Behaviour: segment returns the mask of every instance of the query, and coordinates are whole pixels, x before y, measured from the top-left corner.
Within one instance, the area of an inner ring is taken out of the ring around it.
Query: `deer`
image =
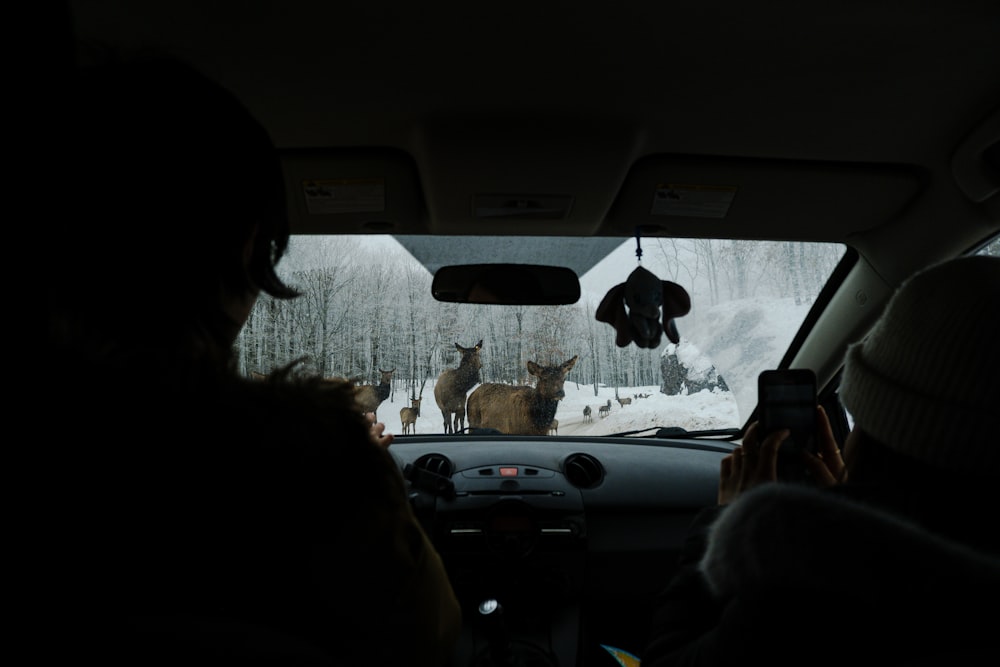
[[[482,365],[480,357],[483,342],[481,339],[474,347],[463,347],[456,342],[455,347],[462,355],[457,368],[442,371],[434,387],[434,398],[442,414],[445,433],[458,433],[464,429],[466,414],[466,396],[469,390],[480,382],[480,370]]]
[[[624,398],[618,398],[616,399],[619,403],[622,408],[626,405],[630,405],[632,402],[632,398],[626,398],[628,397]]]
[[[611,404],[611,399],[608,399],[606,405],[600,406],[599,411],[599,417],[603,418],[609,415],[611,408],[612,402]]]
[[[549,430],[549,435],[558,435],[558,427],[559,423],[558,419],[553,419],[550,425]]]
[[[402,434],[416,433],[415,428],[415,423],[420,414],[420,410],[421,398],[411,398],[411,407],[404,407],[400,409],[400,418],[402,425]]]
[[[583,418],[584,422],[592,422],[592,408],[588,405],[583,408]]]
[[[476,388],[468,398],[467,409],[470,428],[494,429],[509,435],[547,435],[554,419],[558,403],[565,397],[564,384],[568,374],[578,360],[578,355],[556,366],[542,366],[532,361],[527,362],[527,371],[538,379],[535,386],[486,383]]]
[[[388,370],[379,369],[381,376],[379,385],[362,385],[355,388],[355,399],[362,412],[367,413],[372,413],[375,417],[375,421],[378,421],[377,414],[377,409],[382,402],[389,396],[392,376],[396,369]]]

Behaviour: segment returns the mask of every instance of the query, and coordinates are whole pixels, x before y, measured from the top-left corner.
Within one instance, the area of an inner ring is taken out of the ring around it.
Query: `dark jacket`
[[[59,541],[61,591],[67,596],[60,606],[83,636],[74,649],[105,664],[188,664],[212,657],[219,664],[249,660],[256,664],[307,664],[442,665],[447,659],[460,629],[460,610],[441,561],[410,507],[402,474],[390,453],[370,440],[368,425],[338,397],[311,383],[257,382],[210,371],[186,381],[179,371],[138,381],[134,372],[93,371],[85,389],[64,402],[64,410],[49,424],[69,475],[56,490],[63,503],[53,533]]]
[[[726,508],[706,508],[695,521],[681,563],[681,571],[659,598],[649,641],[642,656],[642,667],[685,665],[850,665],[861,659],[874,665],[941,665],[957,658],[975,660],[1000,657],[996,636],[996,601],[1000,599],[1000,558],[931,533],[908,520],[840,494],[788,484],[766,484],[747,493]]]

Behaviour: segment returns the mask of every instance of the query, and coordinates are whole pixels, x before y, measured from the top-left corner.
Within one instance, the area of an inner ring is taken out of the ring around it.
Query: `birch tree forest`
[[[482,339],[482,381],[531,385],[525,366],[528,359],[549,366],[580,355],[570,381],[597,386],[637,386],[660,384],[660,350],[616,346],[612,327],[594,319],[599,298],[617,282],[623,281],[636,262],[624,263],[606,284],[588,274],[581,283],[595,286],[577,304],[562,306],[489,306],[437,302],[431,295],[431,274],[400,247],[369,247],[357,237],[298,237],[278,268],[287,281],[303,293],[300,298],[282,301],[261,295],[237,343],[243,373],[264,373],[299,359],[308,372],[355,379],[361,383],[378,383],[379,371],[394,369],[393,390],[420,397],[441,371],[458,365],[456,345],[471,346]],[[661,278],[685,286],[692,298],[692,312],[678,321],[682,336],[713,307],[727,302],[758,297],[789,298],[809,304],[843,256],[843,246],[806,243],[676,239],[643,239],[642,265]]]

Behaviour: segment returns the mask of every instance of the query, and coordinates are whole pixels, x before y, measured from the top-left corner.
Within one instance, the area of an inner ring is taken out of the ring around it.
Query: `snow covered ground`
[[[596,436],[668,426],[679,426],[689,431],[741,427],[736,401],[731,393],[705,390],[690,396],[666,396],[655,386],[618,388],[619,396],[633,398],[630,405],[621,406],[615,399],[614,387],[601,388],[596,397],[592,385],[577,385],[570,380],[565,385],[566,398],[561,401],[556,414],[559,425],[558,434],[562,436],[573,435]],[[416,423],[416,434],[444,433],[443,418],[433,398],[433,386],[429,383],[424,390],[420,416]],[[402,433],[399,409],[409,406],[409,396],[398,390],[380,405],[378,412],[379,420],[385,423],[389,431],[397,435]],[[606,403],[609,398],[613,402],[607,417],[600,417],[598,408]],[[592,408],[592,422],[584,423],[583,408],[588,405]],[[635,394],[649,394],[649,398],[635,398]]]

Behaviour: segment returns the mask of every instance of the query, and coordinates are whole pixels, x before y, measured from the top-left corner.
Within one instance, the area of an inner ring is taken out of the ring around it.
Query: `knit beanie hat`
[[[982,474],[996,470],[1000,457],[1000,257],[971,256],[950,260],[919,272],[905,281],[892,296],[883,314],[865,339],[848,347],[840,390],[841,400],[859,428],[896,452],[951,471]]]

